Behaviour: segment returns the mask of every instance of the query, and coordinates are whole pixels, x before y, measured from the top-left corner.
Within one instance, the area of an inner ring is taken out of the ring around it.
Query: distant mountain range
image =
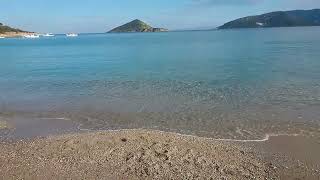
[[[27,32],[19,29],[17,29],[13,28],[5,25],[1,23],[0,24],[0,34],[2,34],[10,32],[17,32],[15,33],[23,32]]]
[[[149,25],[145,23],[140,20],[136,19],[128,23],[113,29],[108,33],[117,33],[134,32],[164,32],[169,30],[162,28],[156,28],[152,27]]]
[[[227,23],[217,28],[220,29],[245,28],[256,28],[279,27],[284,27],[307,26],[320,26],[320,9],[314,9],[312,10],[301,10],[285,11],[281,11],[273,12],[255,16],[250,16],[238,19],[235,20]]]

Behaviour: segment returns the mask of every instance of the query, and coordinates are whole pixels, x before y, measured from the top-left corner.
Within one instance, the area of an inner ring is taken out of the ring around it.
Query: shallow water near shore
[[[76,38],[57,36],[52,38],[28,39],[5,39],[0,41],[0,116],[18,124],[31,119],[35,122],[53,119],[69,119],[80,125],[80,129],[98,130],[143,128],[161,130],[215,138],[240,139],[262,139],[267,134],[299,134],[319,138],[320,130],[320,46],[319,27],[296,28],[246,29],[240,30],[125,34],[97,34],[81,35]]]

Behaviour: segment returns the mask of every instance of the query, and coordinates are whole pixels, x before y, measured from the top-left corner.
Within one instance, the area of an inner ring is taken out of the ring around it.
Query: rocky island
[[[140,20],[136,19],[128,23],[113,29],[107,33],[118,33],[135,32],[167,32],[168,30],[169,29],[160,28],[156,28],[152,27],[144,22]]]
[[[217,28],[219,29],[223,29],[244,28],[257,28],[280,27],[285,27],[308,26],[320,26],[320,9],[314,9],[312,10],[302,10],[284,11],[280,11],[263,14],[261,15],[244,17],[227,23]]]
[[[21,37],[27,35],[34,34],[34,33],[22,30],[5,25],[1,23],[0,24],[0,36],[3,37]]]

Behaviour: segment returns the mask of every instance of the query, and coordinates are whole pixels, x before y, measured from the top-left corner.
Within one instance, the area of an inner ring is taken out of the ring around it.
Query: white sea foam
[[[158,130],[141,128],[131,129],[126,129],[108,130],[93,130],[89,129],[81,128],[82,124],[81,123],[78,127],[78,128],[80,131],[103,132],[112,132],[129,131],[144,130],[148,131],[149,130],[154,132],[163,133],[167,133],[184,137],[189,137],[198,138],[215,141],[235,142],[265,142],[269,140],[270,140],[271,137],[288,136],[293,136],[295,137],[300,135],[298,134],[288,134],[284,133],[280,134],[276,134],[270,133],[272,134],[266,134],[264,138],[262,139],[253,139],[243,140],[237,139],[217,138],[202,137],[193,135],[183,134],[174,132],[170,132]]]
[[[59,118],[49,118],[43,117],[45,118],[40,118],[38,119],[49,120],[61,120],[70,121],[71,119],[63,117]]]

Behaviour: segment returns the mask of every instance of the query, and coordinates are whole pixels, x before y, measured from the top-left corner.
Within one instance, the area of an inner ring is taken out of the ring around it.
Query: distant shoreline
[[[147,32],[129,32],[119,33],[113,32],[115,33],[101,32],[95,32],[83,33],[79,33],[77,34],[86,35],[90,35],[99,34],[103,35],[104,34],[106,35],[111,34],[109,35],[117,34],[121,35],[122,34],[150,34],[165,33],[169,33],[188,32],[195,32],[214,31],[231,31],[250,30],[265,30],[272,29],[291,28],[320,28],[320,26],[297,26],[293,27],[276,27],[256,28],[240,28],[220,29],[215,29],[217,28],[209,29],[202,29],[196,30],[198,29],[192,30],[172,30],[164,32],[151,32],[153,33]],[[1,36],[7,38],[17,38],[24,37],[25,35],[29,35],[36,34],[38,33],[30,32],[17,33],[13,32],[7,32],[9,33],[1,34],[0,35]],[[61,36],[65,36],[65,33],[58,33],[54,35]]]
[[[17,38],[22,37],[26,35],[31,35],[36,33],[30,32],[6,32],[2,34],[0,34],[0,36],[7,38]]]

